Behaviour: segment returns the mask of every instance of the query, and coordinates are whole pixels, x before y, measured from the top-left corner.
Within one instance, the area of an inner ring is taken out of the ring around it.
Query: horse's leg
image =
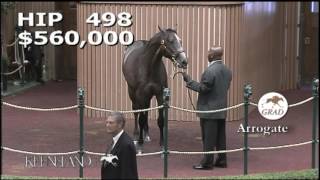
[[[138,127],[138,123],[139,113],[134,113],[135,122],[133,136],[134,134],[134,141],[137,141],[138,139],[139,134]],[[132,108],[133,110],[137,110],[137,109],[133,103]]]
[[[160,140],[159,144],[162,148],[163,144],[163,130],[164,124],[163,109],[159,109],[158,112],[159,113],[158,118],[158,125],[160,132]],[[163,97],[162,92],[160,93],[157,95],[156,95],[158,106],[163,105]]]
[[[134,137],[134,140],[137,141],[139,136],[138,123],[139,113],[134,113],[135,122],[134,131],[134,135],[133,133]]]
[[[139,112],[139,133],[138,146],[137,151],[138,153],[142,153],[143,146],[144,142],[144,136],[143,138],[144,132],[144,127],[147,120],[147,117],[145,116],[145,112]]]
[[[137,116],[139,124],[138,138],[137,140],[138,144],[137,142],[136,147],[137,153],[142,153],[143,145],[143,128],[141,128],[143,123],[143,117],[142,112],[139,112]]]
[[[148,113],[146,112],[140,112],[139,115],[139,136],[138,145],[139,143],[138,153],[141,152],[142,152],[144,141],[144,133],[145,135],[144,131],[146,124],[146,123],[148,120]],[[144,105],[139,109],[145,109],[149,107],[150,105],[150,98],[146,98],[148,99],[145,99],[144,103],[143,103]]]
[[[144,113],[146,120],[143,128],[144,130],[144,141],[146,142],[150,142],[151,140],[150,136],[149,135],[148,117],[148,111],[145,111]],[[150,106],[149,104],[148,109]]]
[[[143,137],[143,128],[145,124],[145,120],[146,120],[144,116],[144,112],[139,112],[139,137],[138,141],[139,145],[140,145],[142,146],[144,142]]]
[[[129,86],[128,88],[129,96],[132,102],[132,109],[135,110],[139,109],[139,107],[137,105],[135,93],[135,89],[134,89]],[[134,113],[135,123],[133,135],[134,137],[134,141],[137,141],[138,139],[139,134],[138,127],[138,123],[139,113]]]
[[[139,143],[141,146],[144,142],[144,137],[149,136],[148,131],[145,132],[146,127],[148,119],[148,112],[140,112],[139,115]],[[145,106],[141,109],[144,109],[149,108]]]

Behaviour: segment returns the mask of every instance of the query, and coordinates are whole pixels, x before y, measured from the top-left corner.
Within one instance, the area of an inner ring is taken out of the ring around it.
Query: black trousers
[[[200,118],[200,122],[202,135],[203,149],[204,151],[225,150],[226,148],[226,142],[225,123],[225,119],[208,119]],[[206,156],[205,154],[201,162],[202,165],[212,165],[214,160],[214,154],[207,154]],[[220,161],[226,161],[226,153],[219,153],[218,156],[217,160]]]

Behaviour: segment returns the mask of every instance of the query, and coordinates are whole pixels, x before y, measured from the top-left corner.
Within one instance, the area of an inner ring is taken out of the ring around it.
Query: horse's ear
[[[158,28],[160,32],[164,32],[164,31],[158,24]]]

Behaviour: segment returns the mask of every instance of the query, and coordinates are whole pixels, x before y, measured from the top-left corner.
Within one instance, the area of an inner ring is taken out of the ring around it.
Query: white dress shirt
[[[222,62],[222,60],[217,60],[209,62],[208,63],[208,67],[217,62]]]
[[[113,137],[113,142],[112,149],[113,149],[120,137],[124,131],[125,130],[121,130],[117,135]]]

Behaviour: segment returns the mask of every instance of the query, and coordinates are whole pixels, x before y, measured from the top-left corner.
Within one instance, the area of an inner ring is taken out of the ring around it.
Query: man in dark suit
[[[29,30],[28,26],[25,26],[21,27],[17,27],[18,32],[19,31],[23,31],[26,30],[30,32],[31,32],[32,43],[25,48],[24,47],[25,59],[29,61],[31,66],[31,72],[32,78],[34,74],[35,76],[35,80],[40,83],[43,84],[45,83],[42,78],[43,59],[44,57],[43,49],[41,46],[37,45],[35,45],[35,32]]]
[[[125,120],[124,115],[118,112],[114,112],[106,119],[106,126],[107,132],[113,136],[113,142],[111,146],[107,149],[106,155],[101,158],[102,163],[101,172],[101,179],[138,179],[137,165],[136,156],[136,150],[132,139],[123,129],[125,125]]]
[[[185,73],[183,73],[183,78],[186,83],[187,88],[189,88],[199,93],[198,96],[197,109],[202,111],[215,110],[225,108],[227,107],[227,94],[232,78],[232,74],[230,70],[224,65],[221,58],[223,54],[223,50],[222,47],[214,47],[209,50],[208,57],[209,64],[207,68],[202,75],[200,83],[191,79],[191,77]],[[215,147],[217,151],[218,150],[226,150],[226,136],[225,131],[226,111],[222,112],[212,113],[200,113],[196,114],[200,117],[200,122],[202,134],[203,150],[206,151],[213,151]],[[206,170],[213,169],[213,166],[224,168],[228,167],[227,166],[227,159],[225,153],[220,153],[214,165],[213,163],[214,159],[214,154],[205,155],[199,165],[194,165],[193,168],[196,169]]]

